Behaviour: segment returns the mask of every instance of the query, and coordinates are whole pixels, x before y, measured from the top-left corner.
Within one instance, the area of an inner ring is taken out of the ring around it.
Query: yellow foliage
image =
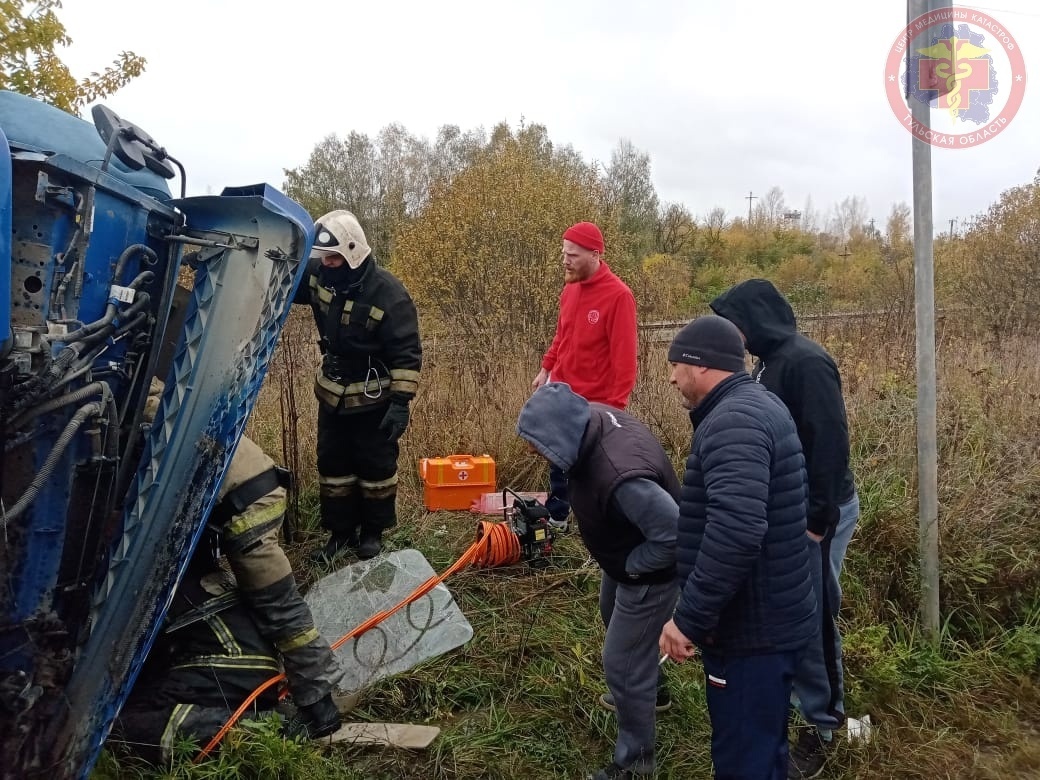
[[[1035,333],[1040,323],[1040,286],[1036,283],[1040,275],[1040,173],[1032,183],[1006,191],[984,216],[977,220],[965,237],[963,248],[952,255],[951,263],[959,272],[955,280],[960,304],[979,313],[995,335],[1003,336],[1018,331]]]
[[[108,96],[142,73],[146,63],[145,59],[131,52],[122,51],[109,67],[80,80],[76,79],[55,51],[56,47],[68,47],[72,42],[54,10],[61,7],[60,0],[38,0],[31,4],[16,0],[0,0],[0,88],[31,96],[73,113],[92,101]]]
[[[692,287],[693,296],[707,303],[733,285],[751,278],[759,278],[763,276],[760,270],[745,263],[735,263],[723,265],[717,264],[706,265],[698,268],[694,274]]]
[[[690,285],[690,269],[688,263],[674,255],[658,253],[646,256],[642,261],[638,278],[631,281],[634,296],[638,302],[641,316],[645,319],[667,319],[687,314]]]
[[[433,328],[482,335],[487,346],[502,338],[547,346],[555,324],[563,278],[560,260],[562,232],[571,224],[584,220],[597,221],[605,235],[607,262],[620,244],[616,227],[600,213],[602,198],[594,171],[570,157],[553,154],[548,142],[532,143],[521,134],[498,139],[470,166],[445,186],[434,190],[424,211],[396,235],[391,265],[411,292],[424,319],[433,318]]]
[[[792,288],[800,284],[810,283],[818,281],[820,274],[820,270],[809,255],[800,254],[791,257],[781,262],[774,271],[775,282],[780,289]]]

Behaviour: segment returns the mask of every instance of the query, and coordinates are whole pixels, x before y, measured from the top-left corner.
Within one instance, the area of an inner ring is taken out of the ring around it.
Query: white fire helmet
[[[324,257],[331,254],[338,254],[344,257],[349,267],[353,269],[357,268],[370,253],[370,249],[363,231],[355,216],[347,210],[335,210],[321,217],[315,224],[315,238],[311,254],[312,257]]]

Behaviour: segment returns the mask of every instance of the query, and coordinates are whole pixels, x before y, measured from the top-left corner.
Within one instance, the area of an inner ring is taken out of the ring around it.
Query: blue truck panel
[[[5,544],[0,551],[0,712],[1,778],[86,777],[154,639],[257,396],[311,248],[312,220],[300,206],[266,184],[228,188],[219,196],[172,199],[165,178],[119,154],[117,143],[139,143],[132,135],[105,141],[90,123],[24,97],[0,91],[0,274],[3,280],[0,326],[8,335],[0,359],[0,431],[4,440],[0,495]],[[151,378],[165,379],[165,390],[153,424],[143,425],[143,408]],[[179,277],[191,287],[186,319],[166,328]],[[190,268],[184,265],[185,246],[198,248]],[[172,360],[159,361],[162,348],[175,343]]]

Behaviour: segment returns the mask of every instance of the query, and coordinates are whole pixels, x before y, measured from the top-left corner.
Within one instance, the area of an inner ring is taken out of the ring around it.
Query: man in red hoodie
[[[560,308],[554,340],[542,359],[542,368],[532,382],[532,391],[550,381],[568,383],[573,391],[587,400],[625,409],[637,377],[637,325],[635,300],[630,288],[614,274],[603,259],[605,247],[602,234],[596,223],[580,222],[564,231],[562,245],[562,259],[565,275],[565,285],[560,297]],[[546,504],[554,525],[566,531],[569,508],[566,475],[550,465],[550,493]]]

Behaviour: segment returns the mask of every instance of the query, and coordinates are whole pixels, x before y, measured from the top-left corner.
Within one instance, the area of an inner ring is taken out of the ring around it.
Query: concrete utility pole
[[[748,215],[748,225],[750,228],[752,217],[752,199],[758,199],[758,196],[753,195],[752,191],[749,191],[749,195],[745,198],[749,200]]]
[[[924,630],[934,644],[939,638],[939,586],[937,470],[936,373],[935,338],[932,170],[931,165],[931,145],[915,132],[912,137],[913,205],[917,376],[917,437],[919,516],[919,551],[921,571],[921,617]],[[928,127],[930,120],[930,105],[910,96],[909,87],[915,81],[908,69],[908,100],[913,126]],[[945,0],[907,0],[907,23],[939,7],[952,5]],[[907,58],[914,47],[910,46],[907,52]]]
[[[955,236],[956,225],[957,221],[955,217],[949,220],[950,226],[949,236],[952,238]]]

